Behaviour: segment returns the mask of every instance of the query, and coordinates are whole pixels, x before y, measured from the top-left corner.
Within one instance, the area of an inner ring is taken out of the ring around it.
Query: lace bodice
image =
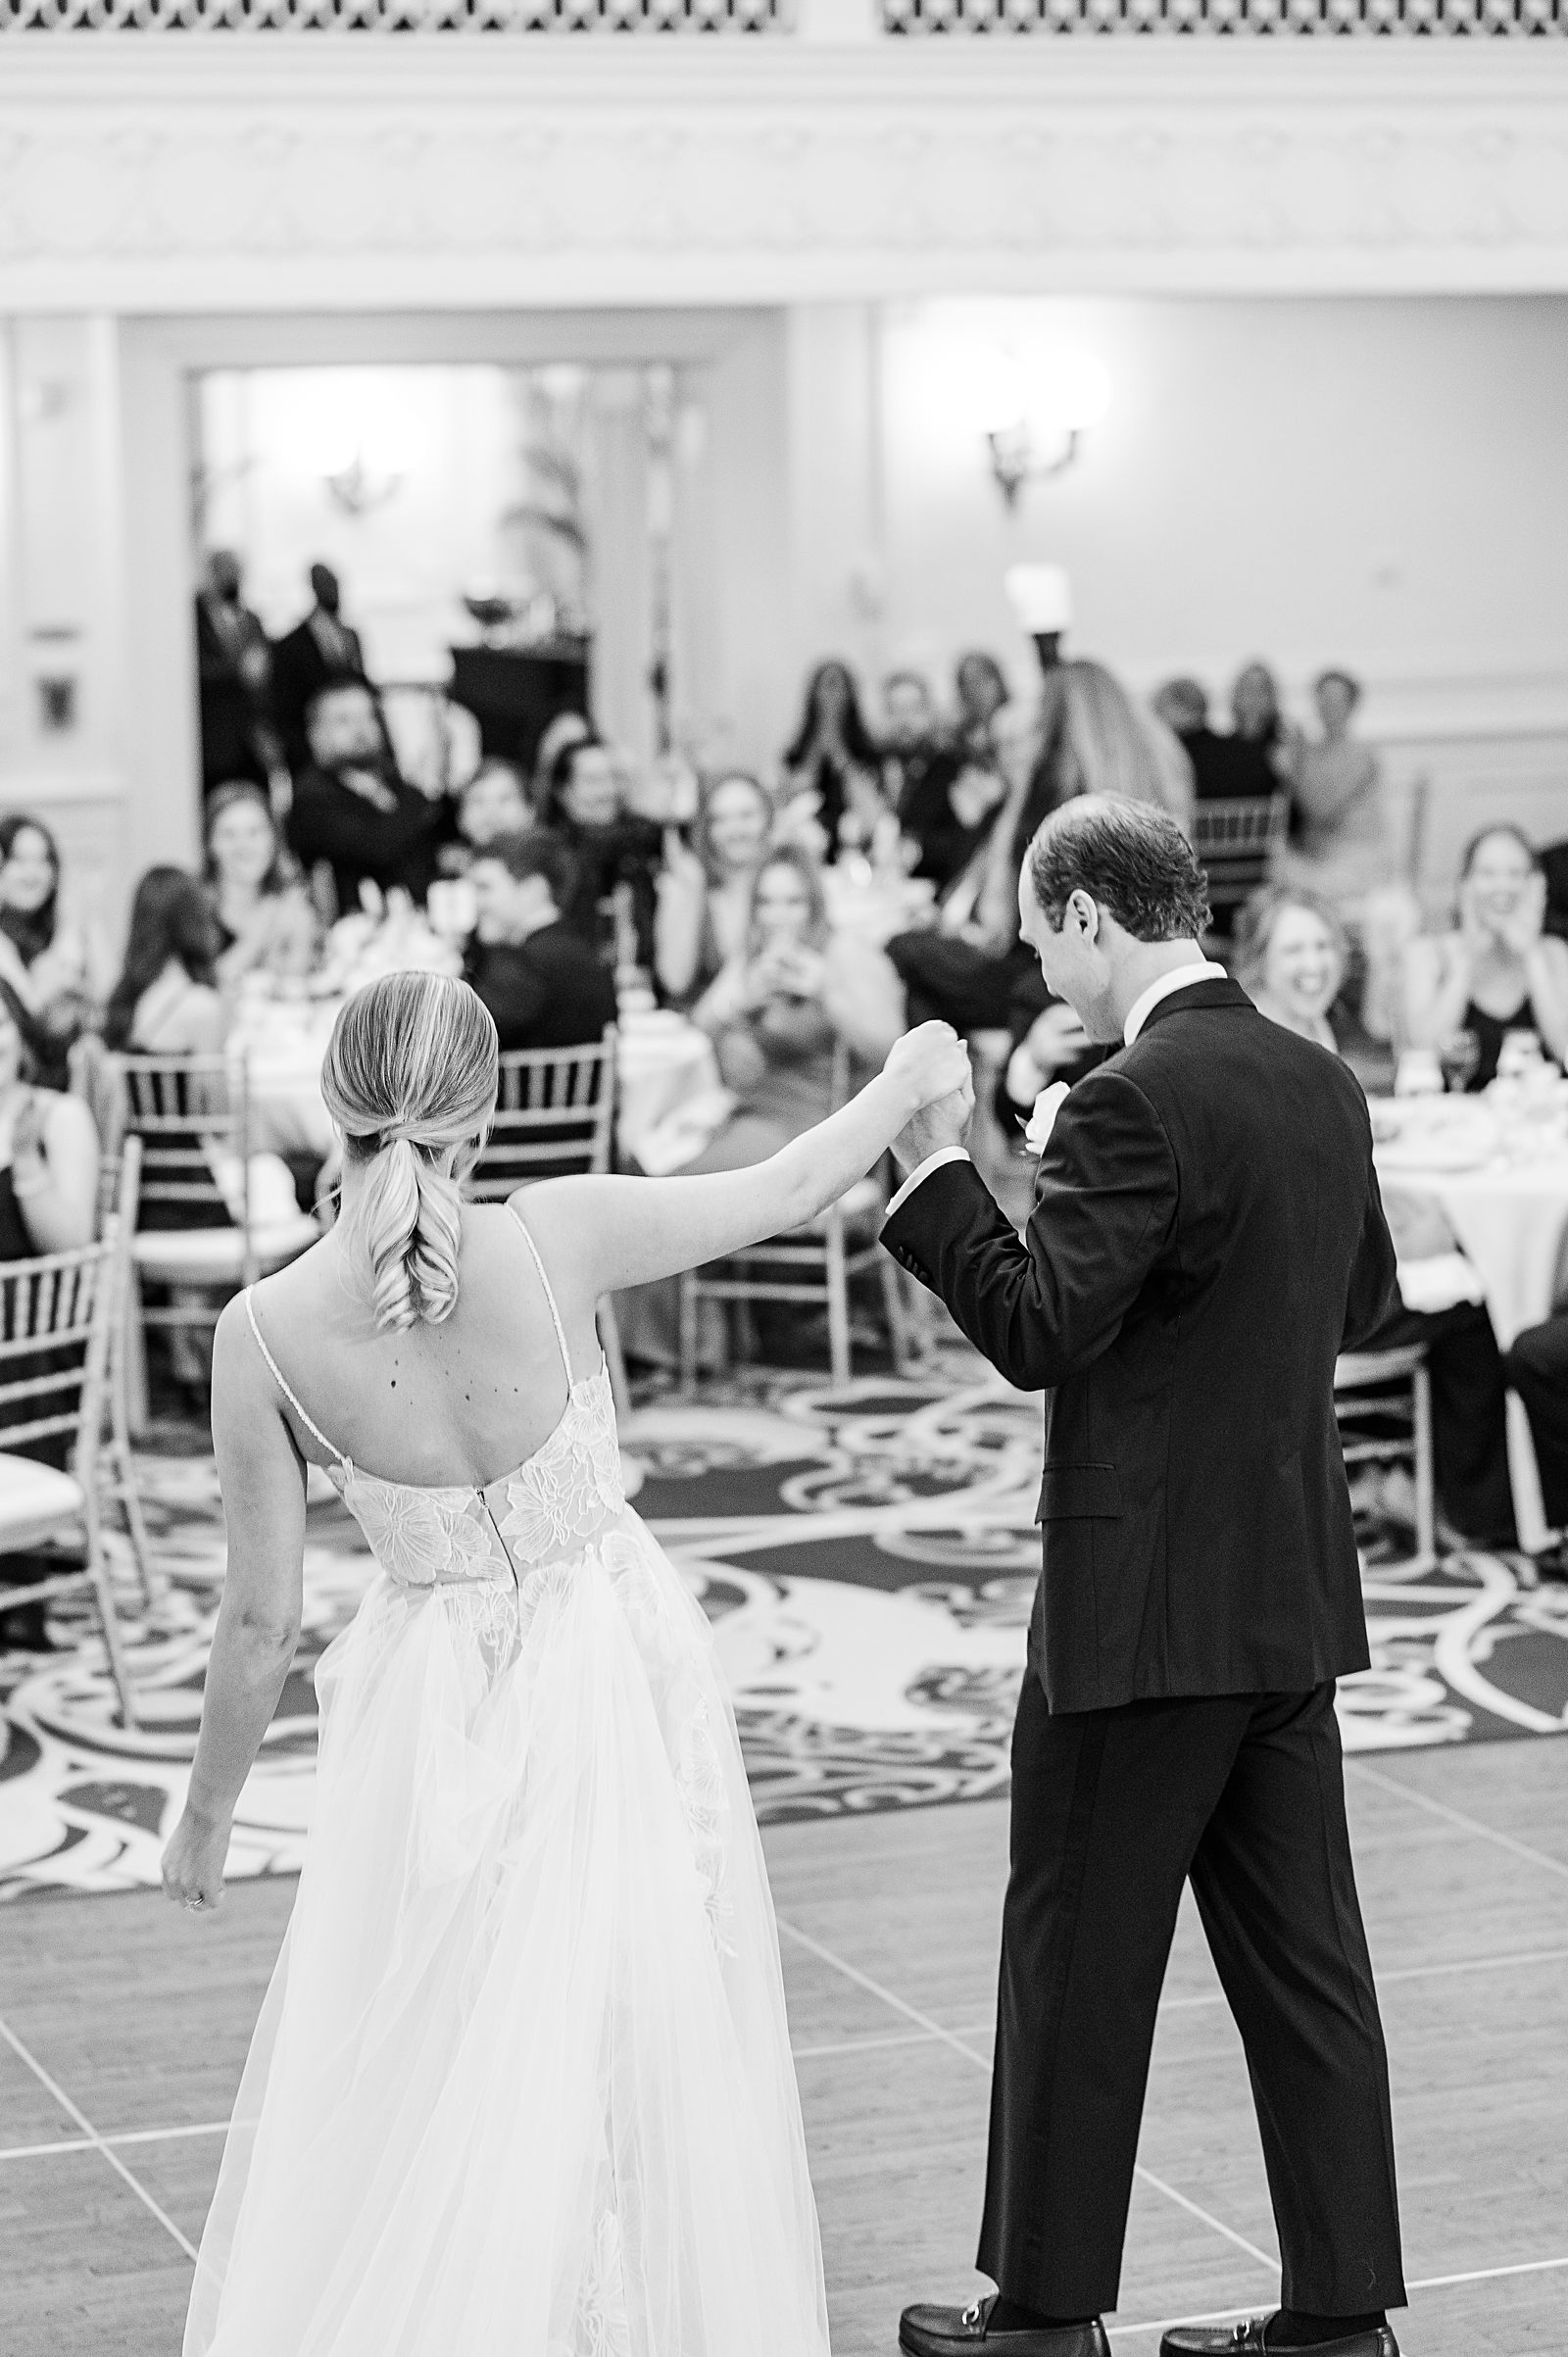
[[[327,1471],[387,1577],[403,1588],[421,1588],[501,1579],[520,1590],[525,1574],[582,1553],[625,1509],[612,1398],[604,1357],[593,1375],[574,1381],[564,1325],[538,1251],[524,1222],[513,1211],[533,1260],[557,1335],[569,1389],[562,1415],[544,1444],[514,1469],[488,1485],[430,1486],[403,1483],[362,1471],[315,1423],[289,1384],[260,1329],[250,1290],[243,1297],[254,1338],[276,1383],[306,1428],[334,1460]]]
[[[625,1507],[609,1371],[602,1365],[593,1375],[571,1385],[562,1416],[544,1445],[514,1470],[485,1488],[431,1488],[399,1483],[366,1473],[344,1458],[328,1471],[381,1567],[398,1585],[414,1587],[516,1576],[518,1586],[530,1570],[580,1553]]]

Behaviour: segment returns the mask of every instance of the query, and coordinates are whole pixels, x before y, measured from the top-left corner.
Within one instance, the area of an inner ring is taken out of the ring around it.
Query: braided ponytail
[[[345,1137],[345,1152],[367,1166],[352,1210],[339,1225],[343,1244],[364,1265],[377,1327],[401,1331],[419,1321],[439,1323],[457,1304],[462,1229],[461,1180],[473,1164],[494,1108],[498,1064],[497,1034],[489,1012],[468,986],[447,977],[406,971],[383,977],[356,994],[339,1012],[323,1066],[322,1089],[327,1108]]]

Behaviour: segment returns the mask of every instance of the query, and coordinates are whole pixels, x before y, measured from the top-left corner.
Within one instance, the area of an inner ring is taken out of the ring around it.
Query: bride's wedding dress
[[[378,1560],[378,1577],[317,1667],[320,1737],[315,1814],[292,1917],[250,2049],[203,2242],[184,2341],[188,2357],[827,2357],[820,2243],[789,2044],[773,1914],[733,1720],[704,1614],[624,1499],[607,1370],[574,1381],[557,1304],[529,1238],[567,1371],[568,1398],[556,1431],[527,1461],[484,1490],[417,1487],[364,1474],[303,1414],[246,1301],[258,1345],[293,1408],[335,1459],[331,1475]]]

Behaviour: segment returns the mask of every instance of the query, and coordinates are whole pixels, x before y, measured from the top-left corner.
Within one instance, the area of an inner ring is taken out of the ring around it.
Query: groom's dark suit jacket
[[[1356,1551],[1332,1393],[1336,1355],[1372,1334],[1394,1296],[1396,1263],[1373,1168],[1368,1111],[1358,1083],[1334,1056],[1267,1020],[1233,982],[1210,978],[1156,1003],[1136,1040],[1071,1088],[1042,1158],[1034,1208],[1022,1241],[966,1160],[935,1170],[886,1222],[882,1239],[897,1259],[943,1299],[966,1336],[1019,1389],[1047,1390],[1042,1576],[1028,1649],[1054,1712],[1104,1708],[1143,1698],[1304,1691],[1369,1662]]]

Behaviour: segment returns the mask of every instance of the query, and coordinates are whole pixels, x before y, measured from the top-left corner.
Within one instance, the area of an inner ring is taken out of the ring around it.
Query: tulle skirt
[[[317,1667],[321,1732],[315,1818],[293,1913],[253,2039],[204,2235],[183,2357],[818,2357],[828,2346],[820,2247],[789,2043],[773,1913],[733,1719],[703,1614],[661,1550],[628,1510],[575,1558],[494,1581],[411,1590],[381,1575]]]

